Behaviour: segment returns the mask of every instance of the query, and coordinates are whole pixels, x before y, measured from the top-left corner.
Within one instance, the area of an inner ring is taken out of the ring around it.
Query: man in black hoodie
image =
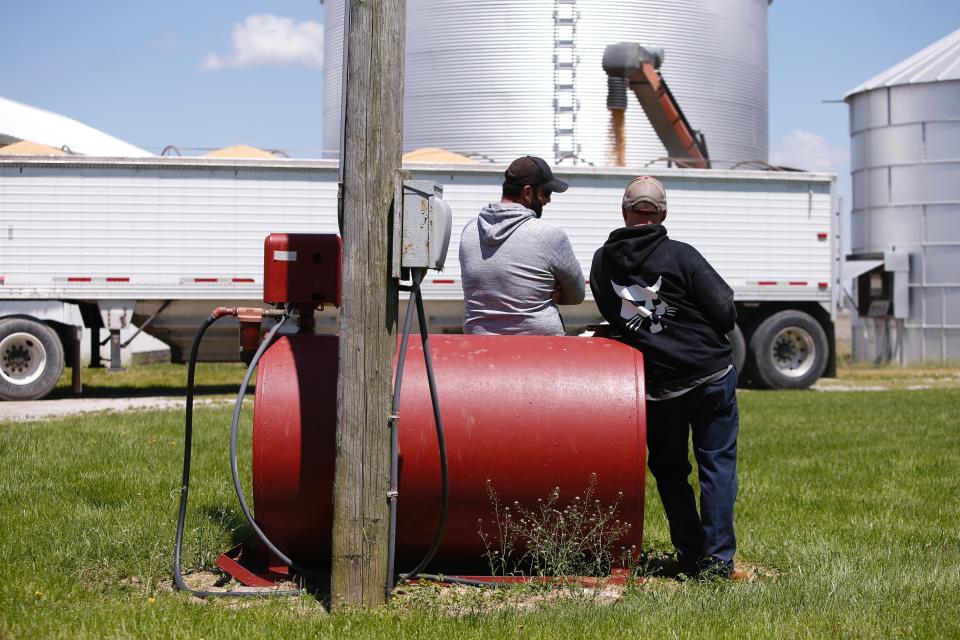
[[[735,542],[733,515],[737,486],[736,467],[738,416],[736,393],[737,373],[732,363],[732,348],[725,335],[733,329],[736,316],[732,290],[693,246],[669,239],[663,224],[667,214],[666,193],[660,181],[644,175],[628,183],[621,208],[625,226],[614,231],[594,256],[589,281],[599,310],[622,340],[643,351],[646,375],[648,461],[667,515],[672,541],[677,550],[680,571],[689,576],[732,577]],[[688,460],[688,435],[691,428],[700,484],[700,512],[688,478],[692,468]]]

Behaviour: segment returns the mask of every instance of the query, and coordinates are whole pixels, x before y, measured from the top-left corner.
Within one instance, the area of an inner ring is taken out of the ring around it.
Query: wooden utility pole
[[[332,608],[376,606],[385,602],[388,538],[388,491],[390,487],[390,435],[387,424],[391,408],[392,359],[396,346],[398,287],[390,276],[389,248],[390,234],[389,216],[394,186],[394,172],[401,167],[404,69],[405,0],[354,0],[346,2],[344,19],[348,21],[348,41],[345,48],[346,93],[342,289],[339,328],[338,420],[337,424],[331,590]]]

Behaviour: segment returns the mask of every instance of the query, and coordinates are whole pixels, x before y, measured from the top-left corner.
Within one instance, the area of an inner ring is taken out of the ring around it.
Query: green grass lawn
[[[83,397],[184,396],[187,371],[187,365],[168,363],[132,366],[119,372],[112,372],[107,368],[83,368]],[[196,375],[196,395],[236,395],[247,365],[237,363],[198,363]],[[66,368],[55,389],[47,398],[53,399],[78,397],[71,391],[71,370]]]
[[[771,575],[749,583],[683,583],[657,578],[628,589],[621,599],[602,605],[591,599],[549,601],[529,610],[506,607],[479,613],[466,606],[458,616],[448,615],[444,599],[425,592],[378,611],[330,615],[312,596],[256,601],[198,601],[168,588],[182,449],[182,411],[93,414],[45,422],[0,423],[0,638],[67,638],[142,637],[196,638],[437,637],[453,638],[804,637],[960,637],[960,389],[875,392],[743,392],[741,396],[740,493],[737,516],[740,561]],[[194,471],[184,565],[208,569],[220,551],[249,536],[230,486],[226,451],[230,408],[218,406],[197,408]],[[665,524],[651,479],[645,528],[645,546],[659,550],[669,547]],[[197,381],[213,392],[237,383],[237,370],[214,368],[201,371]],[[140,388],[176,390],[170,372],[143,377]],[[106,374],[91,383],[90,389],[113,389],[119,386]]]

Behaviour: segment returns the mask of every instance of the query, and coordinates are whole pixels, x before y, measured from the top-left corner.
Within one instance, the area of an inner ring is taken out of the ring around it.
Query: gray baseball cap
[[[645,204],[654,209],[659,213],[665,213],[667,209],[666,191],[660,181],[650,176],[640,176],[631,181],[627,186],[623,195],[622,206],[624,211],[628,211],[641,204]]]

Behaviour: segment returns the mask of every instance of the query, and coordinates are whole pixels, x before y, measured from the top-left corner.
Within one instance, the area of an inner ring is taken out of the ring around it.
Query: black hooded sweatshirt
[[[736,316],[732,290],[699,252],[690,245],[669,239],[663,225],[645,225],[637,227],[623,227],[612,232],[606,242],[594,255],[590,277],[590,286],[601,313],[625,340],[644,353],[648,392],[667,386],[674,388],[721,371],[732,363],[732,348],[725,335],[734,328]]]

